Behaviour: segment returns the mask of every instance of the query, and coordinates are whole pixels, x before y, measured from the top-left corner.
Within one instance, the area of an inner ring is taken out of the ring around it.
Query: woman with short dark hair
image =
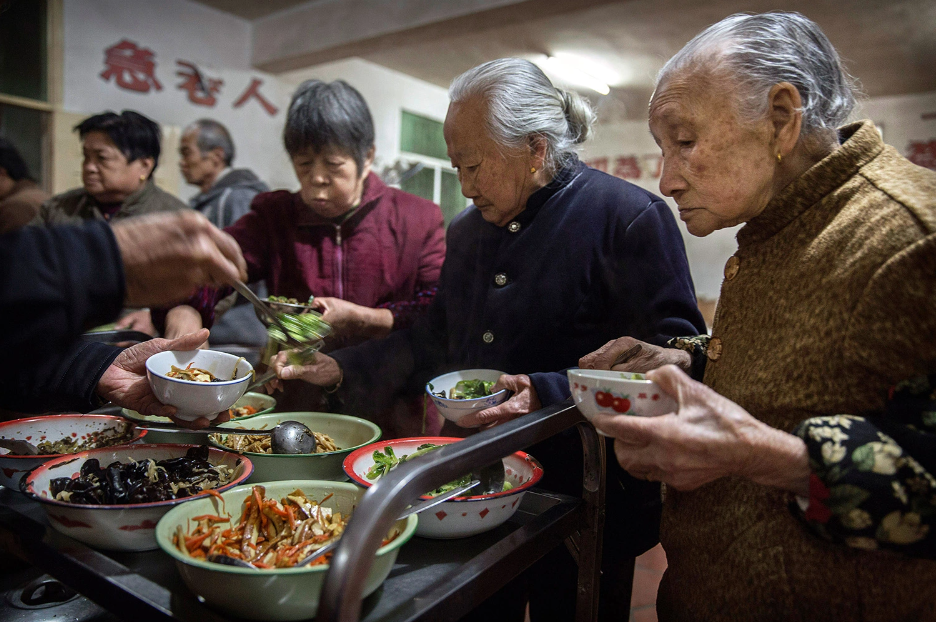
[[[43,202],[49,198],[49,194],[42,190],[30,174],[27,165],[13,144],[6,139],[0,138],[0,233],[8,232],[19,228],[29,223],[37,214]]]
[[[382,336],[412,322],[434,297],[445,252],[443,218],[439,207],[432,202],[385,185],[371,169],[374,158],[374,126],[368,106],[358,91],[343,81],[310,80],[299,85],[290,103],[283,135],[284,143],[301,186],[298,192],[279,191],[257,194],[248,213],[225,230],[237,240],[247,261],[249,281],[265,280],[271,294],[290,297],[304,303],[310,296],[336,331],[328,346],[332,348]],[[168,312],[166,319],[166,336],[185,334],[213,322],[213,308],[222,293],[211,290]],[[296,398],[298,410],[315,409],[310,400],[321,399],[321,394],[299,397],[287,392],[285,404]],[[419,433],[419,428],[401,429],[390,419],[380,422],[386,434]]]
[[[33,224],[55,224],[74,223],[91,219],[112,220],[156,212],[189,209],[181,200],[156,187],[151,179],[159,161],[161,132],[158,124],[137,112],[125,110],[118,114],[110,111],[87,118],[74,128],[78,132],[82,145],[83,158],[81,174],[83,187],[70,190],[49,199],[42,207]]]

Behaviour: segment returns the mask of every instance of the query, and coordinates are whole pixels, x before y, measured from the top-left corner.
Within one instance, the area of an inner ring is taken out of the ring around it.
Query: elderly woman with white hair
[[[795,12],[732,16],[702,32],[663,67],[650,106],[650,128],[664,155],[661,191],[674,198],[690,232],[699,236],[742,222],[737,251],[728,261],[711,339],[677,340],[696,354],[645,344],[641,358],[615,369],[645,371],[672,363],[647,375],[680,402],[677,412],[657,418],[600,417],[595,425],[615,437],[618,462],[632,474],[668,484],[660,537],[670,563],[657,595],[660,620],[933,620],[935,607],[934,512],[935,175],[909,162],[884,143],[871,121],[842,125],[855,104],[852,86],[833,47],[816,24]],[[618,353],[636,342],[627,336],[582,359],[582,367],[608,368]]]
[[[427,314],[411,328],[375,341],[320,357],[309,367],[287,366],[283,355],[275,365],[282,379],[301,379],[323,386],[339,386],[348,413],[367,413],[399,391],[419,392],[433,376],[457,369],[490,368],[513,374],[508,381],[515,395],[500,409],[499,421],[569,397],[568,382],[550,373],[575,365],[580,355],[621,334],[640,334],[645,341],[662,345],[673,336],[705,330],[696,302],[683,244],[672,212],[660,198],[624,181],[585,166],[576,157],[576,147],[588,137],[594,115],[581,97],[555,88],[539,68],[525,60],[509,58],[485,63],[456,78],[450,88],[450,105],[443,129],[450,158],[459,175],[463,194],[474,203],[451,223],[447,235],[447,252],[436,297]],[[631,479],[613,462],[609,469],[609,521],[618,521],[615,529],[607,529],[606,558],[612,561],[603,579],[618,577],[611,564],[655,545],[660,487]],[[575,433],[530,450],[545,465],[545,485],[573,494],[581,494],[581,448]],[[545,599],[530,600],[534,619],[572,619],[575,565],[561,546],[568,562],[538,581],[544,586],[567,582],[549,591],[558,593],[568,586],[566,610]]]

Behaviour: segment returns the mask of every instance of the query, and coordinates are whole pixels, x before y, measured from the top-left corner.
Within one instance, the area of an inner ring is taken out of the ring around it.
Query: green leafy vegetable
[[[384,476],[399,464],[438,449],[443,446],[427,443],[419,446],[413,453],[397,458],[391,446],[384,447],[384,451],[376,450],[373,454],[374,465],[366,472],[367,479],[374,480]],[[468,484],[471,480],[471,475],[467,474],[434,490],[427,493],[428,496],[436,496]]]
[[[472,380],[460,380],[450,391],[449,399],[475,399],[491,395],[491,389],[495,383],[494,381],[486,381],[474,379]]]

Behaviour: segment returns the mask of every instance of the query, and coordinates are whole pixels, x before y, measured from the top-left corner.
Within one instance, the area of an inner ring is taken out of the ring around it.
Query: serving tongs
[[[262,320],[269,325],[276,326],[283,334],[286,345],[299,349],[306,348],[310,344],[301,342],[292,337],[289,331],[280,321],[276,314],[270,309],[269,305],[256,296],[247,285],[240,281],[235,281],[231,284],[237,292],[243,296],[254,306]]]

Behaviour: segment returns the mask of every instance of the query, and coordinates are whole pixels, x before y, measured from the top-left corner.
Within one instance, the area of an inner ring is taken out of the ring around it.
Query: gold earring
[[[781,164],[782,160],[782,156],[779,152],[777,155],[777,160],[778,164]]]
[[[531,167],[530,172],[533,173],[531,174],[536,173],[536,169],[535,167]]]
[[[141,175],[140,177],[140,181],[144,181],[146,180],[146,176],[145,175]]]

